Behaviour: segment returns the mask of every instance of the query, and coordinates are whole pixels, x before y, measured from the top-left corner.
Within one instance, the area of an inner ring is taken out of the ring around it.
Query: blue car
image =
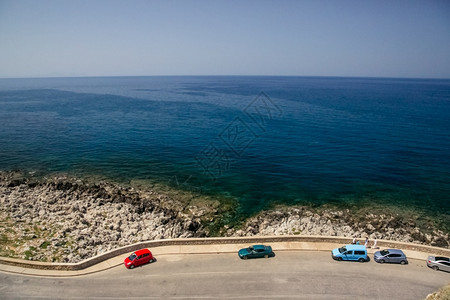
[[[333,249],[332,252],[332,258],[339,261],[344,261],[342,260],[351,261],[355,261],[364,262],[369,261],[369,260],[366,247],[362,245],[345,245],[345,246],[338,248]]]
[[[239,250],[238,254],[241,259],[256,258],[262,258],[262,257],[266,258],[275,256],[275,255],[270,246],[258,245],[255,245]]]

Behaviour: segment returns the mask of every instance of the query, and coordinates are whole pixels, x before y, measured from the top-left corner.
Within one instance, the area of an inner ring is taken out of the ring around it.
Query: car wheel
[[[432,266],[432,269],[436,271],[440,269],[439,268],[438,266]]]
[[[130,265],[130,269],[133,269],[135,267],[132,263],[132,265]]]
[[[244,256],[243,259],[246,260],[249,258],[246,256]]]
[[[363,262],[364,262],[366,261],[362,258],[359,258],[358,261],[362,263]]]
[[[336,260],[340,261],[344,260],[340,257]]]
[[[264,258],[268,258],[269,257],[267,253],[265,256],[264,254]]]
[[[407,262],[403,260],[399,263],[402,265],[406,265],[407,263]]]
[[[379,263],[382,264],[386,262],[384,260],[380,260]]]

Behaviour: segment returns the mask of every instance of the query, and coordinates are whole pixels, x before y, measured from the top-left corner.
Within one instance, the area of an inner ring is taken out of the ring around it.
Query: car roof
[[[255,249],[265,249],[265,246],[263,245],[253,245],[252,248]]]
[[[356,245],[348,244],[350,245],[346,245],[345,248],[348,250],[366,250],[366,247],[363,245]]]
[[[391,254],[404,254],[402,250],[398,249],[385,249]]]
[[[137,256],[139,256],[146,253],[150,253],[150,250],[148,249],[141,249],[134,252]]]

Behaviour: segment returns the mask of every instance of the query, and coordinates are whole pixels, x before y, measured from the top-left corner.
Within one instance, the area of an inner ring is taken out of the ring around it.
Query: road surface
[[[130,270],[120,266],[93,274],[67,278],[47,278],[5,273],[0,273],[0,298],[5,299],[27,298],[40,299],[56,298],[61,299],[102,299],[106,298],[121,299],[135,299],[139,298],[158,299],[209,299],[213,298],[268,299],[412,299],[424,299],[427,295],[450,282],[450,273],[437,272],[427,268],[424,261],[411,260],[409,265],[376,264],[373,260],[367,263],[333,261],[329,252],[299,251],[279,251],[275,257],[266,259],[240,260],[236,254],[195,254],[159,255],[157,262]]]

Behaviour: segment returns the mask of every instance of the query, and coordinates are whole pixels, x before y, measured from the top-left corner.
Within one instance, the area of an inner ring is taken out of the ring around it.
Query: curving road
[[[287,298],[308,299],[424,299],[427,295],[450,282],[450,273],[436,272],[427,268],[424,261],[412,260],[409,265],[403,266],[399,265],[377,264],[373,260],[367,263],[333,261],[329,252],[291,251],[278,251],[275,258],[242,261],[234,254],[159,255],[157,262],[130,270],[121,266],[97,273],[83,276],[66,278],[47,278],[19,275],[8,273],[0,273],[0,298],[5,299],[27,298],[40,299],[58,298],[63,299],[101,299],[105,298],[124,299],[147,298],[198,299],[225,298],[256,299],[283,299]]]

